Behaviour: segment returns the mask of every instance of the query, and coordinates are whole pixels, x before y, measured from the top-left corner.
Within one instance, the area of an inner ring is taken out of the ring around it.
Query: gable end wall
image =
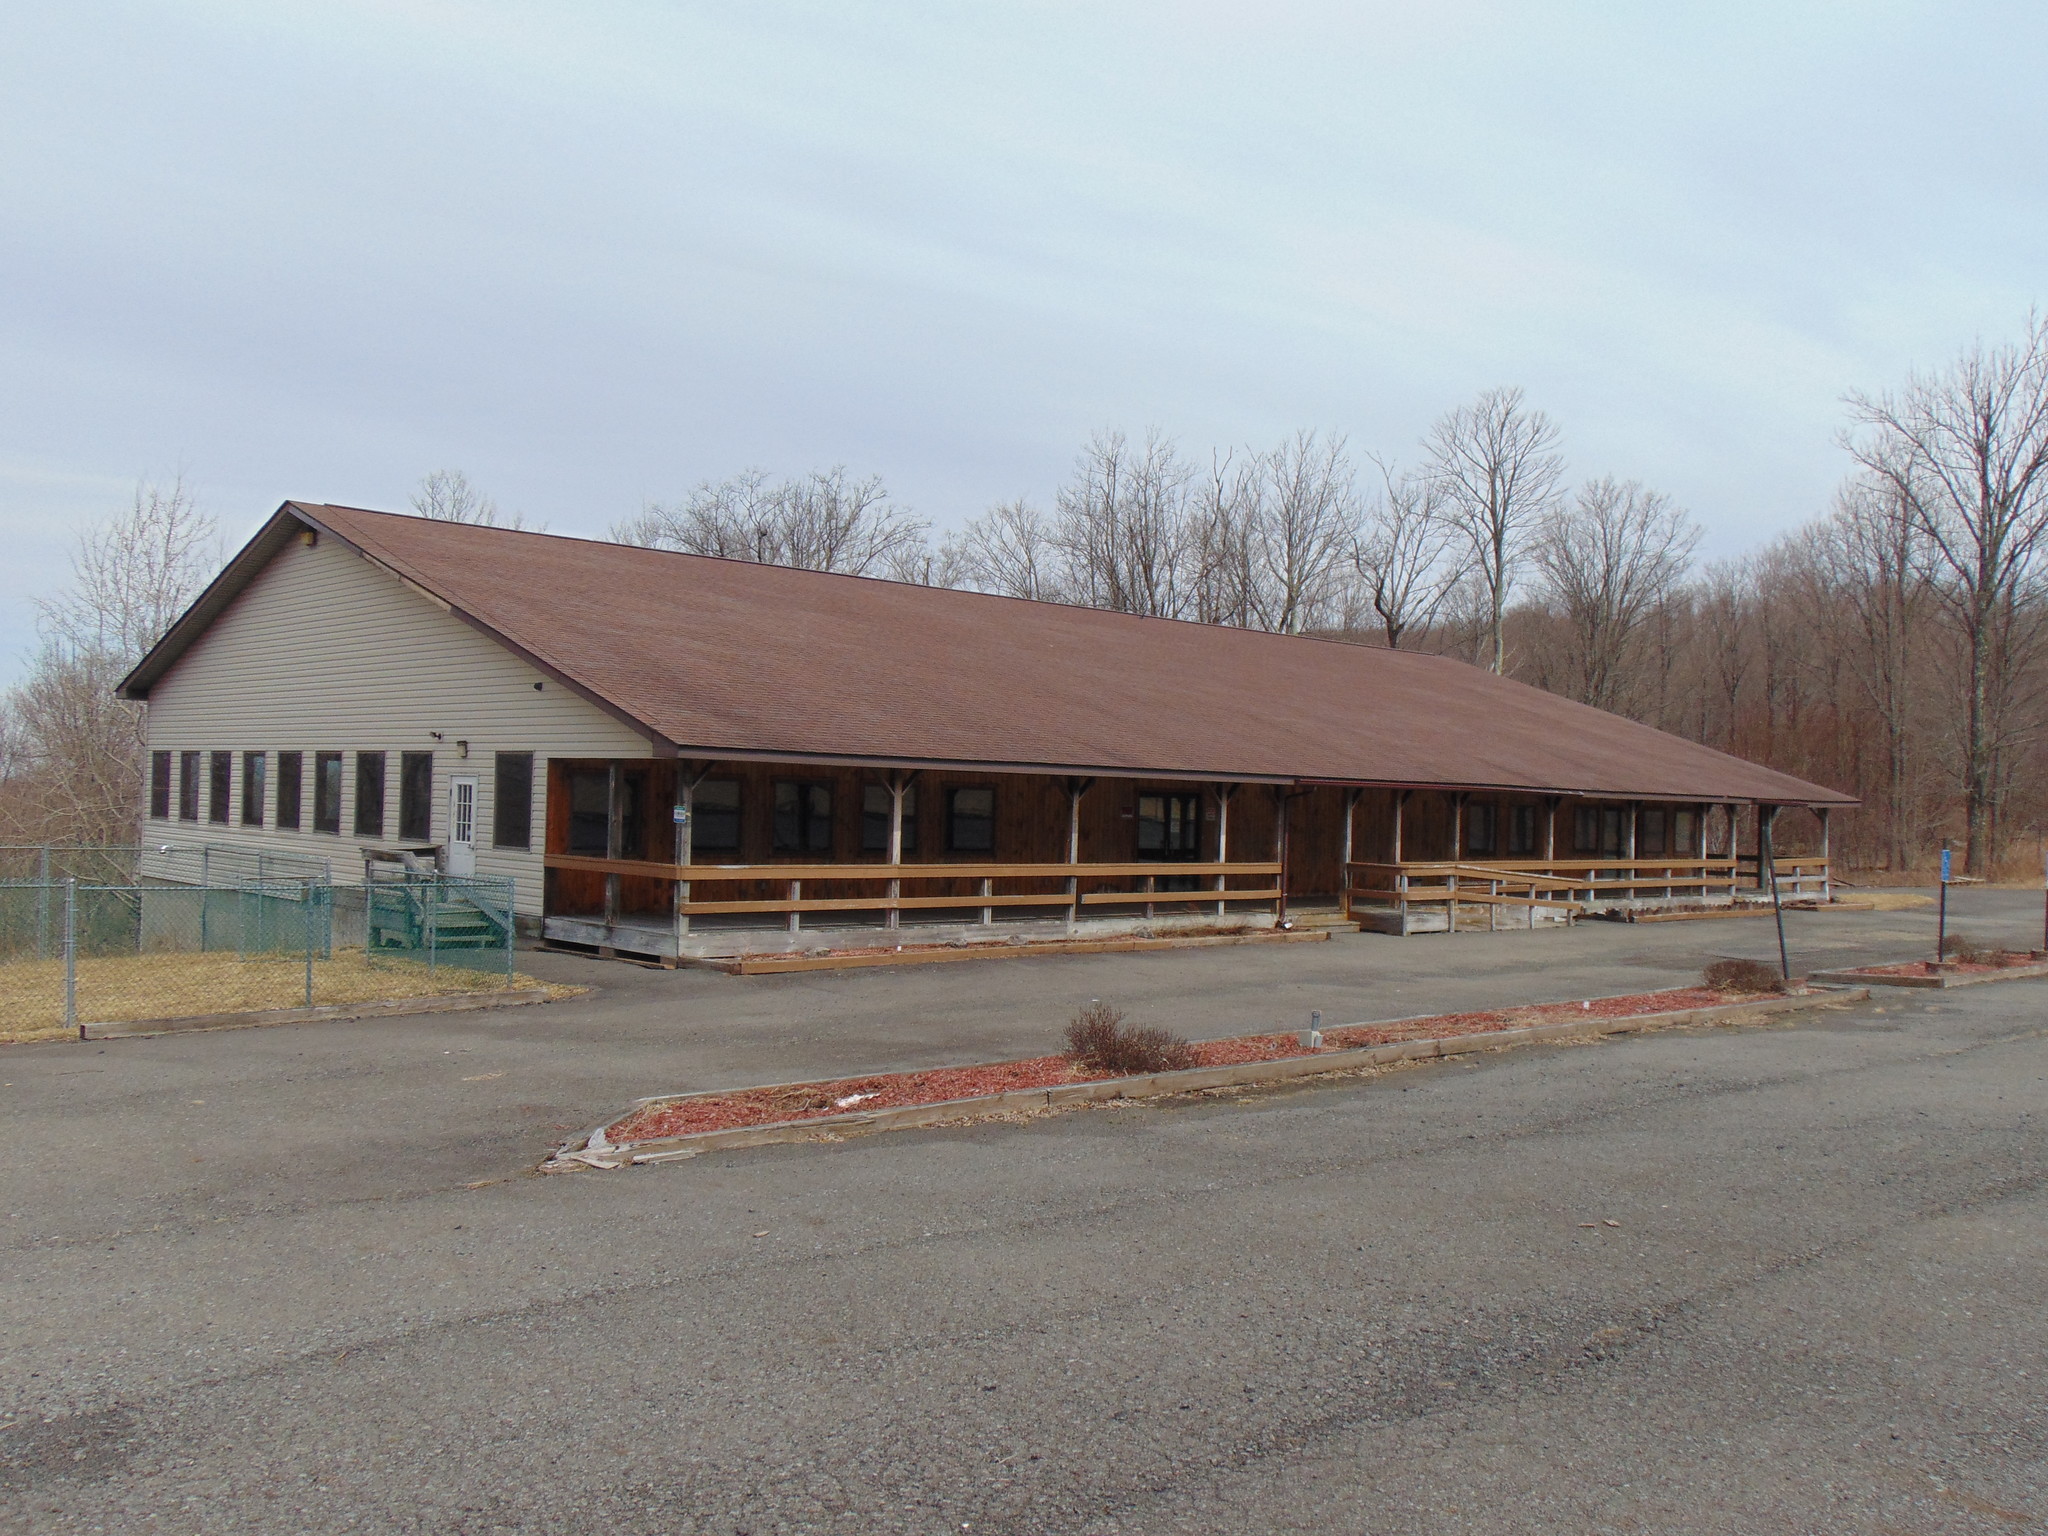
[[[653,748],[644,739],[335,540],[289,544],[151,690],[146,724],[151,750],[235,752],[229,823],[144,820],[145,845],[213,843],[326,858],[340,883],[360,881],[364,839],[354,836],[355,753],[387,752],[386,842],[397,840],[400,751],[434,752],[433,842],[447,837],[449,780],[459,774],[479,780],[477,870],[515,879],[517,911],[534,916],[540,911],[548,758],[649,757]],[[492,849],[494,753],[530,750],[536,758],[530,852]],[[311,831],[313,753],[344,752],[342,821],[339,835]],[[306,754],[302,831],[275,830],[276,752],[295,750]],[[243,751],[272,753],[262,830],[240,826]],[[457,742],[467,740],[468,758],[459,758]]]

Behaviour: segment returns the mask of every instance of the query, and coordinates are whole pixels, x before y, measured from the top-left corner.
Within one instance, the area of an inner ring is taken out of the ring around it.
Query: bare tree
[[[1254,627],[1260,574],[1257,530],[1262,522],[1264,493],[1260,455],[1212,449],[1209,470],[1192,489],[1189,505],[1189,595],[1184,615],[1196,621],[1232,627]]]
[[[1427,631],[1435,622],[1467,568],[1458,529],[1446,518],[1439,488],[1430,476],[1399,473],[1385,461],[1374,459],[1382,487],[1365,505],[1360,531],[1351,553],[1353,568],[1388,648],[1398,649],[1412,631]]]
[[[1899,390],[1848,397],[1861,432],[1845,440],[1861,464],[1894,488],[1927,540],[1937,593],[1961,639],[1965,712],[1962,759],[1967,871],[1982,876],[1998,855],[1997,809],[2014,735],[2013,703],[2043,640],[2038,583],[2044,536],[2048,536],[2048,321],[2035,314],[2016,345],[1988,349],[1979,342],[1938,373],[1913,375]]]
[[[1926,575],[1926,549],[1913,512],[1890,481],[1864,476],[1850,480],[1838,494],[1835,512],[1817,531],[1816,602],[1851,617],[1859,644],[1845,647],[1851,676],[1882,728],[1884,860],[1889,869],[1908,868],[1913,855],[1912,796],[1915,721],[1919,703],[1915,668],[1932,593]]]
[[[1305,429],[1255,460],[1256,499],[1248,504],[1252,574],[1249,593],[1252,624],[1261,629],[1296,634],[1329,618],[1346,560],[1357,539],[1357,511],[1352,472],[1341,436],[1319,441],[1316,433]]]
[[[118,664],[134,665],[196,597],[220,560],[214,520],[199,510],[180,477],[167,486],[139,485],[128,511],[80,533],[71,556],[71,587],[54,597],[35,601],[43,639],[68,651],[106,653]]]
[[[525,530],[529,525],[522,514],[501,512],[494,500],[472,485],[461,470],[439,469],[424,476],[411,499],[412,506],[419,516],[432,520]]]
[[[1571,696],[1601,709],[1616,709],[1630,680],[1629,662],[1639,628],[1684,579],[1701,531],[1669,498],[1634,481],[1619,483],[1605,476],[1582,485],[1571,503],[1546,513],[1530,551],[1543,579],[1544,595],[1565,618],[1570,646]]]
[[[993,506],[946,542],[952,550],[957,584],[984,592],[1042,601],[1064,601],[1069,586],[1050,519],[1021,499]]]
[[[7,697],[12,776],[25,793],[26,809],[16,814],[22,835],[48,842],[132,843],[137,835],[145,742],[143,708],[116,697],[115,686],[197,596],[219,563],[214,522],[199,510],[181,480],[166,487],[140,486],[128,511],[80,534],[72,559],[73,581],[66,591],[38,602],[41,645],[25,678]]]
[[[1053,537],[1069,575],[1072,599],[1087,606],[1150,616],[1183,617],[1188,606],[1195,543],[1188,503],[1189,470],[1171,441],[1154,430],[1135,450],[1121,432],[1098,433],[1078,457],[1074,475],[1059,491]]]
[[[1505,671],[1504,611],[1524,553],[1527,534],[1551,505],[1562,470],[1558,429],[1543,412],[1525,409],[1520,388],[1498,388],[1485,392],[1471,405],[1448,412],[1435,423],[1423,444],[1429,455],[1430,472],[1445,499],[1449,515],[1468,540],[1474,556],[1473,570],[1485,599],[1488,623],[1488,665],[1496,674]]]
[[[859,575],[917,572],[919,555],[925,551],[929,524],[892,500],[878,475],[855,481],[839,466],[774,484],[764,470],[751,469],[720,483],[705,482],[673,506],[650,504],[640,516],[615,526],[611,536],[622,542],[751,562]]]

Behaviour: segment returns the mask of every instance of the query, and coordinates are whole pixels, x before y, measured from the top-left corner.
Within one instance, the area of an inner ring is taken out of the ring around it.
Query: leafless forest
[[[1954,839],[1970,874],[2039,872],[2048,795],[2048,323],[2034,316],[2011,343],[1976,346],[1887,390],[1847,396],[1840,444],[1850,469],[1830,506],[1757,553],[1699,567],[1699,526],[1668,496],[1631,478],[1568,478],[1563,430],[1514,389],[1495,390],[1441,416],[1404,460],[1355,451],[1344,439],[1305,430],[1276,445],[1193,452],[1160,434],[1098,433],[1048,505],[999,503],[945,536],[890,497],[882,481],[832,469],[782,481],[756,470],[647,508],[612,530],[622,542],[1445,654],[1860,795],[1865,809],[1837,822],[1836,851],[1847,865],[1899,875],[1927,867],[1943,839]],[[196,593],[220,556],[212,524],[177,486],[140,491],[133,507],[80,541],[72,589],[42,606],[42,649],[0,713],[0,833],[7,841],[132,840],[140,788],[138,713],[110,696],[113,682]],[[455,471],[436,471],[413,500],[420,515],[517,525]]]

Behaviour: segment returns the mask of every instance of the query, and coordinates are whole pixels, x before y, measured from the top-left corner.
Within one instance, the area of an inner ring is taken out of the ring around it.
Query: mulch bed
[[[858,1111],[922,1105],[1011,1091],[1106,1079],[1110,1074],[1088,1071],[1066,1056],[1052,1055],[1028,1060],[847,1078],[817,1083],[736,1090],[646,1105],[605,1131],[612,1144],[628,1144],[716,1130],[781,1123]],[[1585,1001],[1560,1002],[1324,1030],[1324,1051],[1497,1031],[1577,1019],[1628,1017],[1724,1004],[1741,997],[1707,988],[1689,988]],[[1194,1044],[1198,1067],[1234,1065],[1312,1055],[1294,1032],[1233,1037]]]

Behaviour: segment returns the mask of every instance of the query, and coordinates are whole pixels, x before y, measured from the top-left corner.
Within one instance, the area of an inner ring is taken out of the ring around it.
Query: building
[[[1755,854],[1737,855],[1738,817],[1762,835],[1782,806],[1814,811],[1819,851],[1785,867],[1804,893],[1826,879],[1826,815],[1852,798],[1445,658],[322,505],[285,503],[121,686],[150,705],[146,843],[191,840],[329,857],[342,880],[376,857],[514,878],[520,917],[552,941],[666,959],[813,946],[820,928],[859,927],[869,942],[1285,922],[1290,904],[1320,903],[1392,931],[1553,919],[1597,904],[1732,900],[1763,883]]]

